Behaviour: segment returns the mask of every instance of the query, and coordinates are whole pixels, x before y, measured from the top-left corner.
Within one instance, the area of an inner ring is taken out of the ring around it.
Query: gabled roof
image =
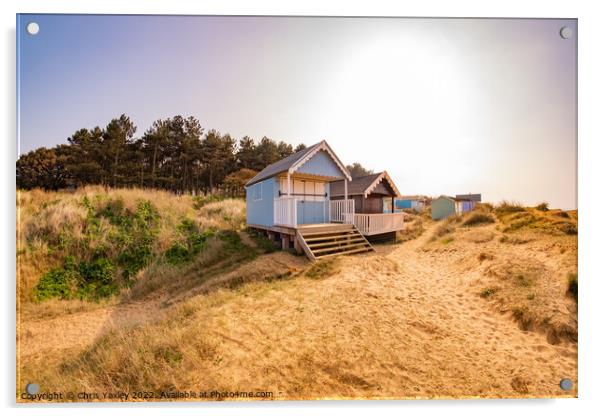
[[[435,198],[434,197],[434,201],[440,199],[446,199],[451,201],[454,202],[457,200],[453,197],[445,195],[440,195],[439,197]]]
[[[426,196],[420,195],[403,195],[398,197],[399,200],[411,200],[422,201],[428,199]]]
[[[338,166],[344,176],[351,181],[351,176],[343,164],[325,141],[320,142],[315,144],[278,161],[266,167],[244,185],[248,186],[287,171],[291,174],[293,173],[320,151],[324,151],[329,154],[329,155]]]
[[[470,199],[454,197],[445,195],[440,195],[439,197],[435,198],[435,200],[437,199],[441,199],[441,198],[450,200],[454,202],[470,201],[474,202],[476,202]]]
[[[458,200],[471,200],[475,202],[481,202],[481,194],[459,194],[454,197]]]
[[[378,184],[385,180],[388,182],[396,197],[399,197],[400,193],[392,180],[386,171],[382,172],[353,178],[353,181],[348,184],[348,195],[361,195],[365,198],[375,189]],[[337,181],[332,183],[331,184],[330,189],[332,197],[344,196],[344,185],[343,181]]]

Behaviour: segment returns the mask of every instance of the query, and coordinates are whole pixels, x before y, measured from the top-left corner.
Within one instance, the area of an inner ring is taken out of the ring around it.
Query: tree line
[[[80,129],[67,138],[67,144],[61,144],[51,148],[42,147],[19,156],[16,166],[17,187],[21,189],[41,188],[51,190],[88,185],[100,185],[114,187],[137,187],[162,189],[180,193],[209,193],[222,192],[232,195],[244,195],[244,184],[266,166],[305,148],[303,143],[295,147],[282,141],[277,141],[264,137],[257,142],[246,136],[237,141],[228,134],[223,134],[214,129],[206,131],[195,117],[185,117],[178,115],[171,118],[157,120],[139,137],[135,137],[137,127],[127,115],[123,114],[119,117],[111,120],[104,128]],[[370,172],[357,163],[351,166],[354,175]]]

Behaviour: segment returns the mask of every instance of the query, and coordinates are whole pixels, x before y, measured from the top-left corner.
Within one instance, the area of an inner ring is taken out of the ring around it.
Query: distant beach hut
[[[456,198],[448,196],[442,195],[432,201],[431,208],[431,215],[434,220],[444,219],[452,215],[457,214],[459,215],[466,212],[472,211],[476,205],[477,201],[476,200],[477,195],[480,202],[480,194],[475,194],[473,198],[464,198],[465,196],[459,194]]]
[[[402,197],[395,199],[395,210],[400,211],[404,209],[414,209],[415,211],[422,212],[426,205],[426,198],[422,196],[402,196]]]

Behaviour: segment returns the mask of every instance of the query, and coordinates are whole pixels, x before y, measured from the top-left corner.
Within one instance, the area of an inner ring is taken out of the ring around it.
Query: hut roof
[[[361,195],[365,198],[375,189],[377,185],[385,180],[393,191],[395,198],[400,195],[398,190],[394,183],[386,171],[382,172],[353,178],[353,181],[348,184],[348,195]],[[332,196],[335,197],[344,196],[344,181],[336,181],[331,183],[330,191]]]
[[[269,165],[247,182],[245,186],[249,186],[253,184],[287,171],[292,173],[310,159],[318,152],[322,150],[329,154],[338,166],[345,177],[349,180],[351,180],[351,176],[345,167],[325,141],[320,142],[315,144],[297,152],[272,164]]]

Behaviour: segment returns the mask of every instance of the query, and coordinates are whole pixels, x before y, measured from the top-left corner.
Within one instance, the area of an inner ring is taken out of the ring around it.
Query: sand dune
[[[480,290],[496,277],[485,273],[495,265],[516,258],[528,258],[547,270],[565,270],[575,266],[576,253],[567,250],[561,255],[563,241],[540,239],[535,243],[500,247],[499,232],[492,226],[457,230],[451,243],[430,242],[430,229],[418,239],[398,245],[378,246],[377,253],[335,259],[321,278],[310,278],[299,272],[288,279],[270,282],[253,282],[231,290],[222,289],[190,298],[171,308],[152,301],[140,313],[141,304],[129,307],[117,306],[48,321],[23,323],[22,338],[22,359],[27,362],[25,376],[31,375],[38,359],[33,351],[53,329],[52,322],[79,329],[61,331],[62,344],[57,338],[49,338],[55,352],[65,349],[92,351],[85,361],[76,362],[77,372],[73,374],[50,368],[41,376],[51,383],[60,379],[64,386],[80,383],[100,389],[142,387],[126,360],[110,360],[106,352],[89,349],[93,339],[110,327],[119,333],[104,339],[103,348],[136,354],[136,345],[145,345],[150,350],[172,339],[183,357],[181,362],[155,371],[153,387],[185,389],[262,390],[273,391],[276,399],[359,398],[542,397],[575,397],[577,389],[566,393],[558,387],[559,379],[568,377],[577,383],[577,344],[563,338],[551,344],[546,331],[536,329],[522,330],[510,312],[504,312],[495,300],[479,296]],[[558,298],[554,318],[569,322],[576,315],[558,278],[538,283],[538,289]],[[304,259],[277,252],[276,257],[262,256],[247,270],[267,272],[289,258],[297,269],[310,267]],[[94,374],[90,361],[102,364],[105,374]],[[122,317],[108,326],[102,314]],[[182,307],[187,307],[187,318],[174,321]],[[133,329],[118,328],[127,322],[139,324]],[[128,377],[115,377],[106,375],[128,373]],[[479,258],[481,252],[489,253],[489,257]]]

